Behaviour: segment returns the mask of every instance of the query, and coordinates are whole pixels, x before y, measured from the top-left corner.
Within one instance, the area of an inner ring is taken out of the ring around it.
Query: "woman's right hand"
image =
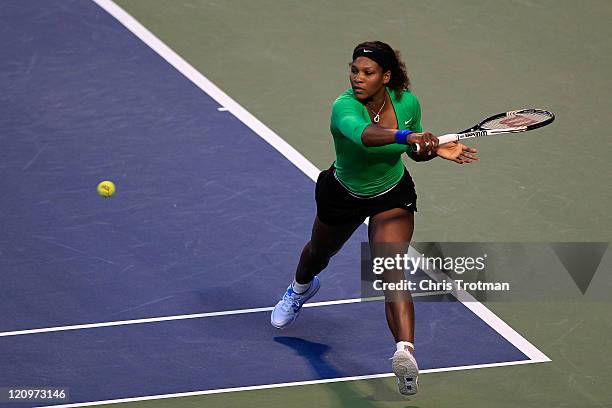
[[[414,154],[418,156],[425,157],[430,156],[435,153],[439,143],[438,138],[429,132],[424,132],[420,133],[412,133],[408,136],[408,140],[407,140],[409,144],[419,144],[419,152]]]

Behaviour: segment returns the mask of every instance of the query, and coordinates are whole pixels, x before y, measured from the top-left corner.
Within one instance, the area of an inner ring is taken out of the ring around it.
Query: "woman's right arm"
[[[357,144],[365,148],[382,146],[396,143],[396,129],[387,129],[364,119],[361,113],[362,107],[358,102],[350,100],[337,100],[334,104],[332,110],[332,126],[336,127],[345,137]],[[424,155],[429,155],[433,153],[438,144],[437,138],[429,132],[415,132],[407,136],[407,143],[418,143]]]

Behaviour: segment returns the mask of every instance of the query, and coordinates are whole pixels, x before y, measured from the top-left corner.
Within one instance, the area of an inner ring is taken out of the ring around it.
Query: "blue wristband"
[[[407,136],[414,132],[407,130],[401,129],[403,130],[397,130],[395,134],[396,143],[398,144],[402,144],[406,145],[407,143]]]

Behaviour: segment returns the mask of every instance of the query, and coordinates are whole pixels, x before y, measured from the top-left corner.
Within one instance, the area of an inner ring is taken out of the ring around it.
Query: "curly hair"
[[[405,64],[401,59],[401,55],[399,50],[394,50],[389,44],[379,41],[371,41],[358,44],[355,48],[355,50],[362,48],[372,48],[388,55],[392,62],[389,68],[391,72],[391,78],[388,87],[392,89],[401,96],[401,91],[410,89],[410,80],[407,73]]]

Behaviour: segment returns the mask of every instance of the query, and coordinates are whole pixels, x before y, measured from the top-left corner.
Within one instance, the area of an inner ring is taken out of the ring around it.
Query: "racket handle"
[[[439,145],[440,145],[456,141],[458,140],[459,134],[447,134],[438,137]],[[415,143],[411,145],[413,152],[418,153],[420,150],[420,145]]]

